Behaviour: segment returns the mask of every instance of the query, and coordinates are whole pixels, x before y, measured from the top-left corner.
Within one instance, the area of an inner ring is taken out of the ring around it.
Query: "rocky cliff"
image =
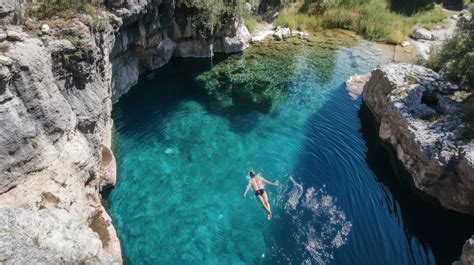
[[[363,90],[363,100],[372,112],[376,120],[380,122],[379,135],[381,139],[389,143],[395,150],[398,158],[412,176],[416,188],[433,197],[445,207],[457,211],[469,214],[474,214],[474,141],[465,134],[463,104],[473,91],[463,91],[456,85],[445,80],[432,70],[420,66],[405,64],[390,64],[374,70],[367,81],[362,82]],[[463,247],[461,259],[457,264],[467,265],[474,263],[474,239],[470,238]]]
[[[12,25],[12,14],[21,7],[23,1],[10,1],[0,8],[0,19],[4,26],[0,33],[0,185],[0,262],[15,264],[42,263],[122,262],[120,244],[110,218],[101,204],[99,192],[102,188],[115,183],[115,159],[110,149],[112,121],[110,117],[112,103],[136,83],[140,74],[147,70],[154,69],[167,63],[172,56],[210,56],[215,52],[235,52],[247,48],[250,35],[240,20],[231,20],[204,39],[200,36],[187,17],[187,13],[174,1],[149,0],[145,1],[107,1],[107,8],[98,10],[97,18],[86,14],[78,14],[70,18],[55,17],[49,20],[40,20],[34,17],[19,25]]]
[[[438,74],[431,70],[420,66],[404,64],[390,64],[373,71],[371,77],[364,87],[363,96],[364,101],[380,123],[379,137],[392,145],[397,153],[398,158],[413,177],[415,186],[427,194],[437,198],[443,206],[458,211],[474,215],[474,148],[470,140],[463,135],[464,129],[462,101],[468,95],[467,91],[460,90],[458,86],[442,79]]]

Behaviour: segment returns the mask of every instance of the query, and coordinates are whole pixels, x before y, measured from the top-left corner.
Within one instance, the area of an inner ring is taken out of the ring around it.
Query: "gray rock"
[[[218,53],[233,53],[242,51],[250,46],[250,42],[252,37],[250,33],[244,24],[245,23],[239,23],[234,26],[233,31],[230,35],[225,37],[219,42],[215,41],[214,47],[214,51]]]
[[[45,209],[37,211],[17,208],[13,209],[0,209],[0,260],[4,261],[8,264],[46,264],[75,263],[79,261],[97,262],[95,257],[100,251],[102,244],[97,234],[79,220],[66,211],[61,209]]]
[[[69,40],[65,39],[62,39],[58,40],[53,40],[48,43],[48,47],[51,52],[52,53],[69,52],[73,52],[77,49],[76,48]]]
[[[277,40],[282,40],[286,39],[291,36],[291,30],[289,28],[285,27],[278,26],[275,30],[274,34],[273,32],[273,37]]]
[[[423,192],[436,198],[444,207],[468,214],[474,214],[474,150],[467,139],[463,138],[463,120],[462,104],[452,97],[459,87],[444,80],[432,70],[419,66],[404,64],[389,64],[373,71],[370,80],[364,85],[363,99],[376,118],[381,124],[379,132],[380,137],[391,144],[395,150],[398,158],[413,177],[415,186]]]
[[[11,57],[10,59],[9,57],[2,55],[0,55],[0,63],[1,65],[10,66],[12,63]]]
[[[418,28],[412,33],[412,37],[415,39],[420,40],[420,39],[425,40],[433,40],[434,38],[432,32],[424,28]]]
[[[5,33],[0,33],[0,42],[2,42],[6,40],[7,38],[7,34]]]
[[[2,0],[0,3],[0,15],[4,16],[9,13],[14,11],[20,5],[22,1],[20,0]]]
[[[474,264],[474,235],[469,239],[468,239],[464,245],[462,250],[461,261],[461,265],[470,265]]]
[[[10,41],[22,41],[24,37],[22,36],[24,35],[15,31],[9,30],[7,30],[7,39]]]

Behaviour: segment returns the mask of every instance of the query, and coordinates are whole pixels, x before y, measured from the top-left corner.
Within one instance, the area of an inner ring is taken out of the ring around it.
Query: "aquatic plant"
[[[215,65],[212,69],[197,76],[196,80],[201,88],[208,94],[227,102],[226,99],[230,99],[231,105],[246,109],[254,109],[263,112],[270,111],[273,105],[286,97],[289,86],[299,73],[295,73],[295,64],[311,64],[319,71],[314,75],[323,83],[331,78],[334,63],[335,49],[329,48],[299,40],[293,39],[285,42],[277,43],[267,42],[256,44],[251,49],[247,50],[242,54],[234,55]]]

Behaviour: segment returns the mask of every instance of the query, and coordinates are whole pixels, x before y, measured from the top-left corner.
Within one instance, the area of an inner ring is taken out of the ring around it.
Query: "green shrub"
[[[97,9],[98,7],[102,7],[102,2],[99,0],[44,0],[40,2],[40,6],[38,10],[38,16],[42,19],[46,19],[56,15],[66,17],[81,12],[85,13],[89,15],[96,15]]]
[[[440,73],[446,77],[460,84],[468,87],[472,89],[474,84],[474,20],[467,20],[461,18],[458,23],[458,30],[455,36],[446,42],[441,49],[435,52],[427,63],[427,66]]]
[[[183,0],[180,6],[188,10],[189,14],[187,14],[193,25],[204,38],[208,37],[223,25],[240,19],[245,15],[244,9],[245,0]]]

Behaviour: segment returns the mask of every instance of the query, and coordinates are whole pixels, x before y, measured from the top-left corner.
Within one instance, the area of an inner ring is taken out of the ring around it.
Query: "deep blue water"
[[[113,116],[116,129],[115,153],[118,161],[118,183],[109,196],[110,212],[122,243],[124,259],[131,264],[435,264],[435,258],[429,244],[407,228],[406,217],[389,189],[373,171],[376,166],[392,170],[388,162],[367,159],[368,145],[362,136],[359,112],[361,101],[351,99],[345,89],[344,82],[350,74],[367,72],[378,64],[388,61],[390,57],[375,47],[365,44],[350,48],[341,48],[336,51],[330,78],[322,80],[316,68],[303,55],[294,61],[294,77],[289,83],[288,97],[267,114],[223,107],[221,102],[200,92],[195,81],[197,75],[208,70],[216,61],[191,59],[174,61],[147,76],[114,106]],[[246,198],[241,197],[246,183],[246,174],[249,169],[254,169],[270,180],[280,182],[279,188],[267,187],[274,217],[270,222],[252,193]]]

